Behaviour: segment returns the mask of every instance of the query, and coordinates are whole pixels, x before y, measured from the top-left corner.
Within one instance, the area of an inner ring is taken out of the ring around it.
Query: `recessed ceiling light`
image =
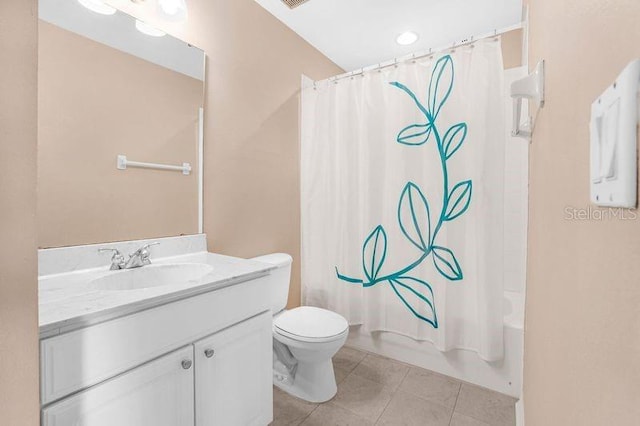
[[[408,31],[401,34],[397,37],[396,42],[401,45],[410,45],[416,42],[419,38],[418,34],[412,31]]]
[[[147,35],[155,37],[161,37],[166,35],[166,33],[142,21],[138,20],[137,19],[135,25],[137,30]]]
[[[114,8],[106,4],[100,0],[78,0],[79,3],[86,8],[94,12],[105,15],[112,15],[116,13],[117,9]]]

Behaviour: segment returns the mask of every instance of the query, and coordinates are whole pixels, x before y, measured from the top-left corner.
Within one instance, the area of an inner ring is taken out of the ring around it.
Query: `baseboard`
[[[516,402],[516,426],[523,426],[525,425],[524,406],[524,402],[522,398]]]

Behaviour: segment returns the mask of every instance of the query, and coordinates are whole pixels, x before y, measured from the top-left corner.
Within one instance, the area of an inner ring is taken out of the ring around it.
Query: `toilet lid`
[[[348,328],[348,324],[345,318],[334,312],[319,308],[313,307],[299,307],[285,312],[278,316],[274,321],[274,326],[278,329],[292,335],[299,336],[305,338],[320,339],[324,339],[339,335]]]

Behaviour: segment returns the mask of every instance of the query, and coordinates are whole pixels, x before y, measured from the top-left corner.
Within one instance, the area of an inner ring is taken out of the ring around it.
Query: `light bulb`
[[[158,5],[159,13],[166,19],[172,21],[183,21],[187,19],[187,6],[185,0],[158,0]]]
[[[92,11],[104,15],[112,15],[116,13],[117,9],[114,8],[106,4],[100,0],[78,0],[79,4]]]

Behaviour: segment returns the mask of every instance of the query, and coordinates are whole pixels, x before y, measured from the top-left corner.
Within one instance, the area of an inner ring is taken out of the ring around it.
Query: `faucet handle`
[[[111,258],[111,263],[112,261],[111,268],[112,270],[119,269],[123,268],[122,267],[125,263],[125,259],[124,257],[118,249],[112,248],[100,248],[99,247],[98,252],[102,253],[107,252],[112,252],[113,254]]]
[[[158,245],[161,243],[159,242],[153,242],[144,245],[135,251],[134,254],[140,254],[144,252],[147,252],[148,254],[148,248],[152,246]]]
[[[145,250],[152,246],[160,245],[160,242],[153,242],[145,245],[141,248],[141,250]]]
[[[149,260],[150,254],[148,249],[152,246],[158,245],[161,243],[159,242],[152,242],[154,243],[149,243],[143,246],[134,252],[131,256],[135,256],[138,255],[143,264],[147,265],[151,263],[150,262]]]
[[[100,248],[99,247],[98,252],[102,253],[107,252],[112,252],[114,257],[117,256],[121,256],[121,254],[119,250],[114,248]]]

